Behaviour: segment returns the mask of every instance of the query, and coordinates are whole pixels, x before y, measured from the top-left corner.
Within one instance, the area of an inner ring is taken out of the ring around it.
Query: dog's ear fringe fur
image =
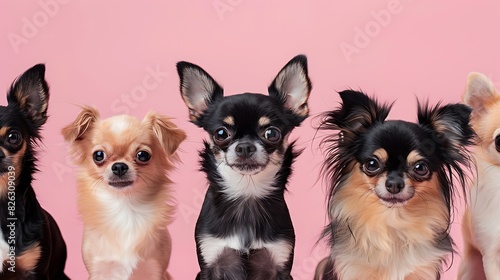
[[[322,116],[322,120],[319,129],[328,130],[340,130],[346,134],[356,135],[364,131],[375,124],[383,122],[387,117],[392,106],[392,104],[380,104],[376,99],[372,99],[362,92],[351,90],[345,90],[338,93],[342,100],[342,105],[334,111],[325,112]]]
[[[73,122],[62,129],[61,132],[64,138],[64,140],[70,144],[69,155],[70,157],[75,163],[80,164],[84,161],[84,157],[83,152],[79,147],[79,143],[83,138],[86,132],[87,132],[91,129],[93,125],[100,117],[98,110],[90,106],[82,106],[82,110]]]
[[[81,111],[73,122],[62,129],[62,133],[64,140],[70,143],[76,141],[81,140],[83,136],[95,122],[99,119],[100,115],[98,111],[94,108],[89,106],[83,106]]]
[[[151,125],[154,132],[159,141],[163,148],[167,156],[167,160],[171,163],[180,162],[180,158],[177,153],[178,147],[187,137],[186,133],[172,122],[172,118],[159,114],[155,112],[149,112],[144,119],[146,121]]]
[[[436,148],[442,160],[445,164],[442,168],[442,173],[446,175],[445,182],[450,188],[448,193],[445,192],[445,197],[450,213],[453,206],[454,199],[457,195],[457,189],[454,180],[457,180],[461,188],[465,203],[467,202],[466,197],[466,186],[472,182],[469,174],[472,174],[476,163],[467,148],[473,145],[477,144],[477,136],[472,127],[470,122],[472,109],[468,106],[463,104],[450,104],[441,106],[441,102],[434,106],[429,106],[428,101],[422,104],[418,101],[418,121],[420,125],[433,131],[433,142],[438,144]]]

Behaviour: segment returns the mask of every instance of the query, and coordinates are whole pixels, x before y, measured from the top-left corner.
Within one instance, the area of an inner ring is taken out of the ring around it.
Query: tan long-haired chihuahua
[[[90,279],[169,279],[167,271],[171,249],[171,239],[166,228],[170,221],[173,208],[170,202],[171,196],[170,186],[171,181],[166,175],[173,167],[173,163],[178,159],[176,152],[179,145],[186,137],[185,132],[180,129],[167,117],[154,113],[149,113],[142,121],[134,117],[123,115],[101,119],[97,110],[85,106],[74,122],[63,128],[62,133],[66,141],[70,143],[70,153],[78,167],[77,181],[78,185],[78,208],[84,223],[84,230],[82,246],[83,257]]]
[[[464,189],[470,167],[470,156],[465,148],[473,143],[474,133],[469,123],[470,108],[462,104],[453,104],[430,106],[426,104],[419,105],[417,116],[418,122],[386,120],[392,105],[382,104],[362,92],[347,90],[339,93],[343,103],[339,108],[325,113],[320,128],[330,132],[323,142],[327,151],[323,171],[329,187],[328,210],[329,223],[323,233],[331,247],[331,255],[319,264],[315,279],[330,280],[423,280],[440,279],[444,265],[454,250],[454,243],[449,233],[453,206],[459,186]]]

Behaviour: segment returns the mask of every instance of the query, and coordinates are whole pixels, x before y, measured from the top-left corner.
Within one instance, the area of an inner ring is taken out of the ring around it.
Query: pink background
[[[81,104],[95,105],[104,117],[126,113],[142,118],[148,110],[155,110],[176,118],[176,123],[188,133],[188,138],[181,146],[182,163],[173,175],[178,209],[175,222],[170,226],[174,244],[170,271],[175,279],[193,279],[198,270],[193,234],[194,226],[206,187],[204,175],[197,171],[198,151],[205,133],[187,121],[188,114],[179,94],[175,61],[186,60],[201,65],[222,84],[228,94],[244,92],[263,92],[282,66],[296,54],[303,53],[309,56],[309,66],[313,89],[310,100],[312,115],[294,134],[304,151],[296,163],[287,198],[296,230],[297,240],[293,276],[298,280],[311,279],[316,264],[326,253],[323,247],[314,245],[325,222],[325,188],[318,176],[319,166],[323,158],[311,125],[316,114],[336,107],[339,99],[335,91],[349,87],[360,88],[384,101],[397,101],[389,118],[416,119],[416,98],[457,103],[462,95],[468,71],[484,72],[494,81],[500,80],[500,58],[498,30],[499,1],[443,1],[420,0],[334,1],[260,1],[238,0],[192,1],[171,0],[123,1],[42,0],[36,1],[19,0],[0,2],[0,87],[7,89],[14,78],[35,63],[46,63],[48,80],[51,86],[50,117],[43,133],[45,140],[35,187],[41,204],[53,214],[61,228],[69,249],[66,273],[74,279],[87,279],[87,274],[80,255],[82,225],[77,212],[74,168],[66,157],[67,149],[59,130],[75,118]],[[461,252],[460,219],[462,209],[458,209],[453,229],[453,235]],[[453,265],[444,275],[443,279],[455,279],[460,256],[455,254]],[[157,83],[147,91],[142,86],[144,78]],[[156,68],[163,73],[154,80],[148,71]],[[350,48],[351,54],[341,49]]]

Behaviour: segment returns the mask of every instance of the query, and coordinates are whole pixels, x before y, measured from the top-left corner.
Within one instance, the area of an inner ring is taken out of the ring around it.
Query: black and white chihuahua
[[[198,66],[187,62],[178,62],[177,67],[180,78],[180,88],[182,97],[188,108],[191,122],[204,129],[210,136],[210,140],[204,142],[206,148],[200,152],[202,169],[207,175],[209,186],[196,226],[195,235],[199,263],[201,270],[196,279],[292,279],[290,272],[292,267],[295,238],[294,229],[284,197],[284,193],[293,161],[299,153],[294,150],[294,142],[288,144],[288,138],[292,130],[305,120],[309,112],[307,103],[311,88],[307,67],[307,60],[305,56],[299,55],[290,60],[278,74],[268,89],[269,95],[246,93],[224,97],[222,88],[208,73]]]
[[[44,77],[45,73],[45,65],[38,64],[28,70],[15,80],[7,94],[8,106],[0,106],[0,218],[1,222],[0,243],[0,255],[3,265],[0,271],[0,279],[69,279],[64,273],[67,253],[65,243],[58,227],[52,216],[41,207],[32,188],[33,174],[37,171],[36,162],[35,148],[41,139],[40,131],[42,125],[46,122],[49,97],[49,89]]]

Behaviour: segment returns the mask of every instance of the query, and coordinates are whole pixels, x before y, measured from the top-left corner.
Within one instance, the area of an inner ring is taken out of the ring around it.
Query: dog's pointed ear
[[[444,159],[450,163],[453,161],[462,161],[465,153],[465,147],[472,144],[475,134],[470,124],[470,118],[472,110],[469,106],[462,104],[450,104],[443,106],[439,104],[434,107],[430,107],[426,104],[422,105],[419,102],[418,115],[418,121],[420,125],[427,127],[436,132],[433,140],[447,152],[450,156],[449,160]]]
[[[37,64],[26,71],[14,81],[7,96],[9,106],[17,106],[30,122],[37,128],[43,125],[47,119],[47,113],[49,98],[49,88],[45,79],[45,64]]]
[[[72,143],[75,141],[83,139],[86,132],[90,130],[95,123],[99,118],[99,112],[94,108],[89,106],[85,106],[72,123],[63,128],[61,132],[66,142]]]
[[[304,119],[308,116],[309,112],[308,104],[307,103],[312,87],[308,74],[307,61],[307,57],[304,55],[297,55],[292,59],[282,68],[268,88],[269,95],[283,103],[287,109],[291,110],[296,115]]]
[[[493,83],[488,77],[480,73],[473,72],[468,75],[466,89],[463,99],[464,103],[472,107],[473,109],[473,114],[481,115],[485,110],[485,106],[490,103],[494,100],[500,97],[497,92]]]
[[[198,124],[203,113],[212,102],[223,96],[223,89],[207,72],[197,65],[187,62],[182,61],[177,63],[176,67],[180,78],[180,91],[183,99],[189,110],[189,117],[192,122]]]
[[[147,123],[151,126],[156,137],[158,138],[159,142],[170,159],[178,159],[176,152],[178,148],[182,141],[186,140],[186,134],[183,130],[179,128],[173,123],[169,117],[153,112],[149,112],[142,121]]]
[[[356,136],[375,124],[384,122],[388,115],[392,105],[380,104],[376,100],[371,98],[367,95],[365,93],[351,90],[345,90],[340,92],[339,92],[342,102],[341,106],[337,109],[326,113],[322,122],[321,128],[326,129],[341,130],[343,134],[343,137],[348,137],[349,135]]]

